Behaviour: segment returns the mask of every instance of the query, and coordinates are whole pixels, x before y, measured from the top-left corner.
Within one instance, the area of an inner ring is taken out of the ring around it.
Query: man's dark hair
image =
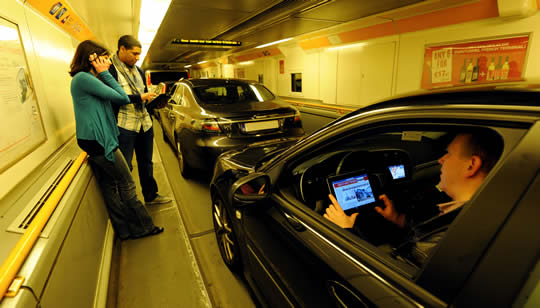
[[[466,140],[465,148],[468,152],[463,154],[479,156],[482,161],[482,165],[480,169],[483,173],[488,174],[498,160],[503,150],[503,142],[501,137],[493,131],[485,129],[474,129],[474,130],[459,133],[459,135],[463,135],[467,137]]]
[[[72,77],[78,73],[82,71],[89,72],[93,67],[89,59],[90,55],[95,54],[99,56],[108,55],[110,54],[108,50],[104,47],[96,42],[91,40],[85,40],[79,44],[76,50],[72,61],[70,65],[70,69],[69,73]]]
[[[140,42],[134,37],[130,35],[123,35],[125,36],[121,36],[118,41],[118,51],[122,45],[123,46],[128,50],[134,48],[132,47],[137,47],[142,48],[142,46]]]

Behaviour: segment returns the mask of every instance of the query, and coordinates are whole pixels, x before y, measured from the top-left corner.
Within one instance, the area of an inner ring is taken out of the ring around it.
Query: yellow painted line
[[[39,236],[56,207],[87,156],[86,152],[82,152],[75,161],[54,190],[25,232],[21,237],[0,268],[0,301],[4,298],[5,294],[16,275]]]
[[[356,109],[344,107],[338,107],[329,105],[312,103],[302,102],[298,101],[286,100],[284,98],[284,101],[298,106],[307,106],[320,108],[327,109],[334,111],[336,111],[339,113],[351,112],[356,110]]]

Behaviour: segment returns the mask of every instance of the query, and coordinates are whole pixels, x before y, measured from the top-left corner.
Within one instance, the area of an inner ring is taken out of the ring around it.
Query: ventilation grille
[[[58,185],[59,183],[72,165],[75,160],[67,160],[55,173],[56,177],[50,179],[39,192],[17,217],[12,224],[8,227],[7,231],[17,233],[24,233],[36,216]],[[39,237],[48,238],[48,232],[42,232]]]

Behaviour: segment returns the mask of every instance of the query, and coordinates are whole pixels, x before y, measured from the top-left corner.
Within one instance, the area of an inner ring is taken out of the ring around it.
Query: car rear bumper
[[[213,170],[216,159],[222,153],[248,145],[257,142],[274,139],[292,137],[299,137],[304,135],[304,130],[301,128],[294,128],[285,133],[262,136],[257,137],[231,138],[221,135],[203,135],[193,134],[190,136],[185,136],[184,141],[185,148],[184,149],[185,153],[183,153],[187,163],[194,168],[206,170]]]

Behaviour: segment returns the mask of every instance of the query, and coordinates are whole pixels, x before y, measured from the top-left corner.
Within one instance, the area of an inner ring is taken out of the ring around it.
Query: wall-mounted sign
[[[422,88],[427,89],[464,85],[514,81],[518,81],[523,79],[522,75],[524,68],[529,38],[528,34],[524,36],[456,44],[426,47],[425,51],[422,81]]]
[[[170,44],[187,45],[212,46],[225,47],[232,47],[241,46],[242,44],[241,42],[237,41],[214,40],[208,40],[188,39],[173,39]]]
[[[279,68],[280,74],[284,74],[284,60],[279,60]]]
[[[272,48],[270,48],[261,50],[259,51],[241,55],[237,56],[235,56],[236,61],[239,62],[243,62],[252,60],[264,57],[269,57],[279,55],[283,54],[282,53],[280,49],[276,47]]]
[[[0,31],[2,35],[0,39],[0,114],[4,115],[0,124],[0,173],[32,151],[42,143],[46,141],[46,137],[34,87],[29,72],[22,43],[17,25],[0,18]]]
[[[47,18],[52,21],[78,40],[83,41],[89,39],[96,40],[94,35],[65,1],[51,0],[28,0],[25,2],[32,6],[43,15]]]

